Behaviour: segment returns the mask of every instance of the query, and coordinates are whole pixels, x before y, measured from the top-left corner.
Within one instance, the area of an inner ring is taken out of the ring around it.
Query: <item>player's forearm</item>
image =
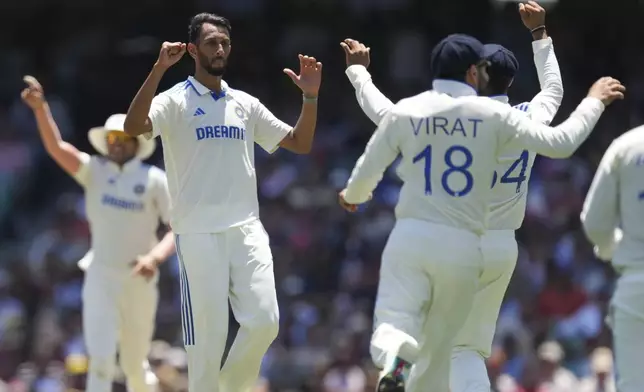
[[[56,162],[61,168],[71,175],[75,175],[81,167],[81,152],[69,143],[65,142],[62,138],[58,127],[46,101],[41,107],[34,110],[34,112],[40,137],[47,152]]]
[[[394,105],[374,84],[370,74],[364,66],[360,65],[350,65],[345,72],[354,88],[358,102],[363,111],[370,119],[374,124],[378,125],[384,116],[391,110]]]
[[[525,118],[521,121],[529,121],[529,126],[526,130],[521,130],[522,136],[514,141],[520,141],[515,147],[528,149],[542,155],[552,158],[569,158],[587,138],[590,134],[604,111],[605,107],[600,100],[593,98],[585,98],[566,121],[554,128],[535,123]]]
[[[153,129],[148,117],[151,105],[161,80],[167,69],[157,64],[155,64],[152,70],[139,90],[132,101],[128,110],[124,124],[125,132],[132,136],[138,136],[149,132]]]
[[[44,146],[49,153],[59,148],[63,141],[58,127],[54,119],[48,104],[46,101],[40,108],[34,110],[34,114],[37,124],[39,134]]]
[[[560,68],[555,53],[551,38],[533,41],[534,61],[541,88],[540,93],[533,99],[532,104],[539,112],[538,120],[544,123],[550,123],[556,114],[562,102],[564,91]]]
[[[301,154],[307,154],[311,151],[315,133],[317,122],[317,116],[318,110],[317,97],[304,97],[301,112],[298,120],[292,131],[291,142],[291,151]]]
[[[174,236],[172,231],[168,231],[159,243],[151,249],[148,255],[157,261],[157,263],[161,263],[171,256],[175,251],[175,245]]]
[[[361,158],[353,172],[352,175],[347,184],[344,199],[348,204],[361,204],[367,202],[370,198],[373,191],[382,178],[382,173],[378,174],[371,171],[365,170],[360,167],[362,158]]]

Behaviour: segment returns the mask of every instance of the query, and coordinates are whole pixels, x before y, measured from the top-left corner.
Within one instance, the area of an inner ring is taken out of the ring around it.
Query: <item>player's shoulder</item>
[[[630,146],[634,144],[638,144],[644,142],[644,125],[632,129],[626,132],[615,139],[612,144],[616,147],[623,148]]]
[[[227,96],[231,98],[240,104],[247,107],[251,107],[259,103],[260,101],[258,98],[245,91],[233,88],[227,85],[226,92]]]
[[[184,80],[165,90],[158,94],[158,96],[163,97],[169,98],[173,100],[176,100],[184,98],[190,93],[191,85],[190,80]]]
[[[512,106],[512,108],[521,112],[528,113],[531,107],[530,102],[522,102],[522,103],[515,105]]]
[[[414,116],[420,114],[417,112],[425,110],[431,102],[436,99],[437,94],[434,91],[430,90],[408,97],[404,98],[398,101],[391,110],[391,114],[399,116]]]
[[[477,115],[481,118],[500,119],[512,110],[511,106],[505,103],[493,99],[489,97],[472,95],[462,96],[455,98],[456,105],[460,107],[463,112],[465,112]]]
[[[167,182],[166,175],[164,170],[154,165],[149,164],[141,161],[140,166],[140,170],[142,174],[148,178],[151,182],[158,183],[163,183]]]

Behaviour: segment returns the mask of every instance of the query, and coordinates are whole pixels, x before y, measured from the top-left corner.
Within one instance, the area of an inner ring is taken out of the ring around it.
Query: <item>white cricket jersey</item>
[[[494,173],[492,183],[493,191],[490,208],[489,229],[498,230],[517,230],[521,225],[524,218],[527,199],[527,187],[536,154],[527,150],[517,150],[513,151],[504,151],[502,156],[498,156],[498,165]],[[541,91],[530,101],[515,106],[516,109],[527,114],[531,119],[549,125],[557,112],[563,98],[563,85],[560,70],[553,46],[552,39],[548,38],[532,42],[535,66],[541,87]],[[373,83],[370,74],[364,66],[358,65],[352,65],[347,68],[346,73],[355,90],[356,97],[360,106],[367,116],[377,125],[385,115],[394,105]],[[507,105],[509,101],[507,96],[490,97]]]
[[[152,103],[149,116],[153,126],[153,136],[161,136],[171,198],[171,227],[175,233],[214,233],[245,224],[259,218],[259,210],[254,155],[254,143],[258,144],[269,153],[275,151],[283,138],[291,132],[292,127],[279,120],[256,98],[242,91],[231,89],[222,80],[222,92],[218,95],[190,76],[187,80],[156,96]]]
[[[513,149],[526,149],[554,158],[569,157],[589,135],[605,108],[599,99],[585,98],[570,118],[555,128],[534,122],[518,110],[485,97],[477,97],[474,89],[463,83],[435,79],[432,90],[401,101],[387,114],[370,140],[363,155],[359,159],[348,182],[345,198],[348,203],[359,204],[366,202],[388,166],[401,154],[402,158],[399,168],[404,181],[396,208],[397,219],[413,218],[470,230],[481,235],[488,228],[487,218],[491,196],[491,182],[497,163],[497,156]]]
[[[614,140],[605,153],[598,168],[587,195],[581,215],[581,220],[586,234],[595,247],[595,252],[600,259],[613,261],[613,265],[627,267],[644,267],[644,125],[631,130]]]
[[[169,195],[165,173],[159,168],[145,164],[136,158],[121,167],[102,156],[91,156],[82,153],[81,166],[74,178],[84,188],[87,219],[91,230],[91,250],[79,265],[84,269],[91,264],[106,266],[115,270],[130,271],[132,262],[139,256],[147,254],[158,242],[157,232],[160,222],[168,223],[169,213]]]
[[[536,153],[525,149],[504,150],[498,158],[498,165],[494,172],[492,183],[493,190],[490,206],[489,229],[494,230],[516,230],[521,227],[525,216],[529,182]],[[541,91],[530,101],[514,106],[518,111],[527,114],[532,120],[549,125],[559,109],[563,96],[563,86],[560,69],[555,55],[551,38],[533,41],[534,61],[541,87]],[[505,104],[509,102],[507,96],[491,97]]]

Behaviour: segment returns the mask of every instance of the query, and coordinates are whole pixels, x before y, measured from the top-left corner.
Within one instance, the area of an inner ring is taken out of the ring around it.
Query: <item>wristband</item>
[[[303,95],[303,101],[306,102],[316,102],[318,101],[318,97],[307,97]]]
[[[540,25],[542,26],[539,26],[529,31],[533,34],[541,30],[545,30],[546,28],[546,26],[544,25]]]

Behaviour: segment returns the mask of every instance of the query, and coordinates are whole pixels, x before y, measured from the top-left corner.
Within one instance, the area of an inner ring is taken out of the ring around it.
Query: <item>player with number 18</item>
[[[388,166],[401,154],[402,158],[398,171],[404,179],[395,211],[396,223],[383,251],[379,285],[375,309],[375,326],[370,348],[374,363],[382,369],[378,390],[382,392],[447,392],[450,388],[450,372],[453,344],[471,311],[480,286],[481,272],[492,270],[491,262],[482,252],[488,227],[489,202],[493,192],[490,185],[494,170],[498,165],[497,156],[526,149],[553,158],[565,158],[571,155],[588,136],[608,104],[623,97],[624,87],[616,79],[604,78],[597,81],[569,119],[554,128],[536,122],[511,106],[476,95],[485,89],[488,77],[484,46],[475,38],[457,34],[445,38],[432,50],[431,63],[433,89],[400,101],[383,118],[358,161],[344,191],[340,193],[340,204],[352,206],[366,202]]]
[[[489,357],[500,306],[514,269],[518,255],[518,249],[514,233],[521,225],[524,218],[529,178],[536,154],[527,150],[506,151],[499,159],[492,177],[492,195],[488,230],[483,237],[482,248],[489,267],[481,276],[474,304],[465,324],[455,341],[452,365],[451,388],[453,392],[464,392],[469,385],[480,385],[483,390],[491,389],[483,358]],[[531,32],[535,66],[542,90],[530,101],[514,106],[516,110],[543,124],[549,124],[555,116],[563,97],[563,85],[560,71],[551,38],[547,35],[545,27],[545,9],[533,2],[519,5],[519,14],[526,28]],[[373,83],[367,69],[370,49],[357,41],[348,39],[341,44],[345,50],[347,65],[347,75],[355,88],[358,101],[364,112],[377,124],[393,106],[392,102],[381,93]],[[490,44],[484,46],[489,81],[480,93],[504,104],[509,105],[508,91],[520,66],[512,52],[499,45]],[[444,160],[449,168],[440,176],[446,192],[453,196],[465,195],[471,191],[471,175],[467,170],[472,164],[471,155],[462,147],[456,146],[445,152]],[[428,145],[414,157],[413,163],[422,165],[425,172],[425,194],[431,194],[432,158],[432,146]],[[456,193],[448,185],[448,176],[459,170],[467,180],[465,188]],[[434,117],[431,125],[421,121],[414,125],[414,132],[431,127],[433,132],[444,132],[445,123],[442,119]],[[455,124],[457,131],[466,124]],[[460,164],[454,164],[459,159]]]

